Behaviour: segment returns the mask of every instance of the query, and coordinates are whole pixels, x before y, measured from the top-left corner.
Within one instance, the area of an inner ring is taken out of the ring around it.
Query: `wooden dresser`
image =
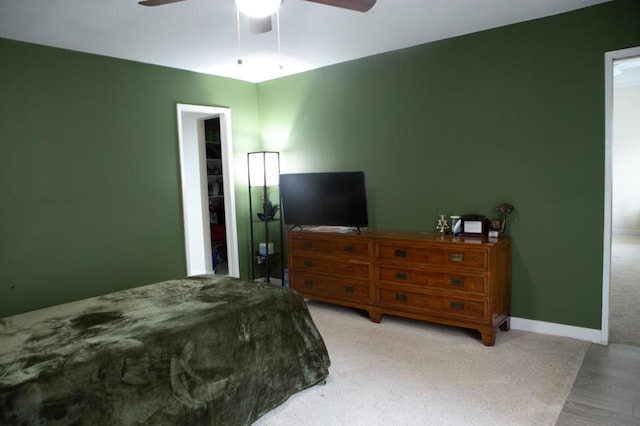
[[[307,298],[367,310],[372,321],[379,322],[384,314],[388,314],[479,330],[483,344],[490,346],[495,343],[497,328],[508,330],[510,315],[511,241],[507,236],[496,239],[451,236],[432,233],[373,230],[365,230],[361,234],[297,230],[288,232],[288,261],[290,286]]]

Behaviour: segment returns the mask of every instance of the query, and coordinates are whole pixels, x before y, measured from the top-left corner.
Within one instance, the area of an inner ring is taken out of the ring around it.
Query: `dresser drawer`
[[[435,314],[446,314],[447,316],[477,319],[484,319],[486,307],[484,302],[479,300],[458,299],[454,296],[445,296],[413,292],[402,289],[379,288],[377,304],[391,308],[395,308],[407,311],[413,311],[421,313],[429,312]]]
[[[358,300],[364,302],[369,302],[371,296],[370,289],[370,285],[368,281],[362,281],[352,280],[316,275],[301,275],[294,276],[290,284],[291,288],[303,294],[311,295],[328,296],[350,300]]]
[[[389,243],[379,243],[377,247],[378,258],[382,261],[415,263],[417,265],[443,267],[462,268],[483,271],[487,270],[487,253],[483,250],[476,250],[463,247],[456,248],[452,247],[422,246],[414,246]]]
[[[370,278],[371,264],[364,262],[358,262],[346,260],[341,260],[337,258],[333,259],[319,257],[305,256],[294,256],[292,258],[292,263],[291,268],[301,274],[310,273],[324,273],[346,277],[368,279]]]
[[[338,256],[344,255],[350,258],[367,258],[371,257],[372,246],[368,240],[356,241],[344,241],[319,238],[312,238],[292,238],[290,242],[290,249],[295,253],[299,251],[311,251],[316,254],[321,254],[325,255]]]
[[[381,265],[378,269],[378,280],[386,282],[408,284],[430,288],[434,288],[446,290],[455,290],[482,295],[486,293],[487,285],[486,277],[482,275],[471,275],[458,273],[454,271],[448,271],[438,272],[418,269],[406,268],[395,265]]]

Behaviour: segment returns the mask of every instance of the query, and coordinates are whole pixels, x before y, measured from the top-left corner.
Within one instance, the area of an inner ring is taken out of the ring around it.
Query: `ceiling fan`
[[[304,0],[306,1],[328,5],[350,10],[361,12],[367,12],[375,5],[377,0]],[[280,6],[285,0],[276,1],[275,10],[265,16],[250,16],[251,30],[254,33],[262,33],[271,31],[271,16]],[[158,6],[183,1],[185,0],[144,0],[139,2],[140,5],[149,6]],[[235,0],[236,4],[247,3],[247,1],[243,1]],[[243,8],[239,6],[241,12]]]

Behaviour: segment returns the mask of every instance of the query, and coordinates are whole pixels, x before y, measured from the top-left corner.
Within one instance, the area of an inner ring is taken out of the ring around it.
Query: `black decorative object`
[[[512,204],[506,203],[502,203],[495,209],[501,216],[500,218],[492,219],[490,223],[489,237],[493,237],[495,238],[505,233],[506,227],[506,222],[508,213],[512,212],[516,209]]]
[[[274,220],[279,209],[279,204],[274,205],[267,199],[264,203],[264,212],[258,212],[257,215],[261,221],[272,221]]]

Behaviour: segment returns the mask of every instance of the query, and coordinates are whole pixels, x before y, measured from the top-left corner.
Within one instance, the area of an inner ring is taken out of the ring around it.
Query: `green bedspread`
[[[330,362],[324,343],[311,318],[303,299],[295,292],[273,285],[244,281],[224,276],[204,276],[164,282],[0,319],[0,424],[167,425],[247,425],[284,401],[292,394],[326,379]]]

